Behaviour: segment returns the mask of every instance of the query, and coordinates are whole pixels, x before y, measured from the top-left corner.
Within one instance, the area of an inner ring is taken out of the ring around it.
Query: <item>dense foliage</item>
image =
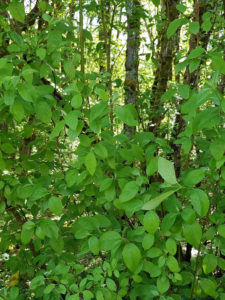
[[[0,0],[0,230],[0,299],[14,300],[31,299],[59,300],[94,299],[100,300],[127,299],[175,299],[225,299],[225,192],[225,97],[224,27],[225,0],[155,0],[149,1],[125,0],[52,0],[38,1]]]

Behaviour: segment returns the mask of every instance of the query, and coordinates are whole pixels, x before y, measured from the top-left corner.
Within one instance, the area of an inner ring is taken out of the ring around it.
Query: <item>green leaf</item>
[[[210,28],[211,30],[212,25],[211,21],[208,19],[204,21],[201,25],[202,30],[208,32],[209,32]]]
[[[219,225],[218,227],[218,231],[219,235],[223,237],[224,239],[225,237],[225,225]]]
[[[185,5],[181,4],[177,4],[176,7],[176,9],[182,13],[184,13],[186,11],[187,7]]]
[[[132,243],[129,243],[125,245],[122,252],[123,259],[125,264],[130,271],[135,272],[136,272],[139,266],[139,264],[141,261],[141,253],[139,249],[136,245]]]
[[[183,219],[186,223],[191,224],[194,222],[195,222],[196,218],[196,215],[194,210],[188,207],[186,208],[184,208],[181,214],[181,215]]]
[[[65,60],[63,66],[65,73],[69,79],[74,79],[75,77],[75,67],[73,59],[67,59],[69,60]],[[52,37],[52,39],[50,35],[50,39],[51,40],[49,40],[52,46],[54,42],[54,37]],[[57,38],[57,35],[55,35],[55,38]],[[52,34],[54,32],[53,30]]]
[[[169,256],[167,259],[167,265],[171,272],[179,272],[180,270],[178,263],[175,257],[173,256]]]
[[[148,161],[146,170],[146,174],[149,176],[153,175],[158,169],[158,157],[153,157]]]
[[[191,170],[187,173],[185,175],[183,179],[183,181],[184,185],[190,187],[194,186],[200,182],[202,181],[205,176],[205,174],[203,170],[204,169],[197,169],[195,170]]]
[[[158,160],[158,171],[159,173],[166,182],[170,184],[176,184],[177,182],[174,167],[173,163],[167,160],[162,157],[159,157]]]
[[[34,228],[35,224],[31,221],[27,221],[27,222],[23,224],[21,234],[21,240],[23,244],[28,244],[31,240],[34,233]]]
[[[105,90],[98,88],[97,89],[96,87],[95,92],[103,101],[107,101],[109,99],[109,95],[108,94]]]
[[[9,143],[5,143],[1,145],[1,150],[4,152],[8,154],[12,154],[17,150],[12,146],[13,145]]]
[[[176,92],[176,90],[174,89],[170,89],[168,90],[162,95],[161,100],[161,101],[165,102],[169,100],[172,100]]]
[[[225,140],[220,138],[215,140],[210,144],[210,148],[209,148],[211,153],[215,159],[216,160],[221,160],[224,154],[225,150]]]
[[[31,85],[25,83],[21,83],[20,85],[19,83],[17,87],[19,95],[26,101],[29,102],[33,102],[32,87]]]
[[[142,244],[142,245],[144,249],[145,250],[146,250],[150,249],[153,245],[155,240],[154,235],[150,234],[146,234],[143,239]]]
[[[106,285],[108,289],[114,292],[117,290],[117,287],[114,281],[115,280],[113,280],[109,278],[107,278],[106,281]]]
[[[160,0],[152,0],[152,3],[156,6],[158,7],[160,3]]]
[[[79,92],[79,94],[74,95],[71,101],[71,106],[77,109],[78,108],[82,105],[82,96]]]
[[[197,34],[199,32],[200,26],[198,21],[194,21],[196,22],[191,22],[189,25],[189,27],[190,33],[195,34]]]
[[[79,115],[78,111],[71,111],[66,115],[65,119],[65,123],[71,128],[69,129],[76,130],[78,123],[78,113]]]
[[[170,23],[167,30],[167,37],[168,39],[172,37],[175,33],[179,27],[180,27],[186,23],[187,23],[187,20],[185,19],[176,19],[171,22]]]
[[[42,101],[38,103],[36,107],[36,115],[38,119],[42,121],[42,122],[47,124],[51,122],[52,112],[50,107],[46,102]]]
[[[107,150],[103,144],[104,143],[99,142],[101,143],[96,144],[94,147],[94,151],[96,155],[97,155],[102,159],[104,159],[108,157],[108,153]]]
[[[175,189],[174,189],[163,193],[149,201],[145,203],[144,204],[142,208],[144,210],[152,210],[159,206],[163,200],[167,199],[170,196],[180,189],[180,187]]]
[[[183,97],[184,99],[188,99],[190,94],[190,86],[186,84],[180,84],[178,87],[178,92],[182,98]]]
[[[131,181],[129,182],[125,185],[119,198],[120,201],[122,202],[126,202],[134,198],[138,192],[139,188],[138,183],[134,181]]]
[[[90,250],[94,255],[98,255],[99,253],[100,248],[100,244],[98,238],[94,236],[90,237],[88,241],[88,245]]]
[[[108,231],[104,233],[103,233],[100,238],[99,243],[100,241],[100,250],[107,251],[112,250],[119,247],[122,241],[121,237],[119,233],[114,231]]]
[[[191,51],[187,58],[190,59],[194,59],[200,57],[205,51],[205,49],[199,46],[200,47],[197,47],[193,50]]]
[[[52,132],[50,135],[50,140],[54,139],[53,138],[58,136],[64,127],[65,125],[65,121],[64,120],[60,121],[59,123],[57,123]]]
[[[202,233],[202,229],[199,223],[195,222],[191,224],[189,224],[185,223],[183,228],[184,234],[186,241],[197,249],[201,241]]]
[[[169,238],[168,240],[167,238],[166,245],[166,249],[171,255],[175,255],[177,251],[177,246],[175,240],[171,238]]]
[[[85,158],[85,165],[89,173],[93,176],[96,170],[97,163],[96,160],[95,156],[93,152],[94,151],[90,151]]]
[[[162,277],[157,278],[157,288],[160,294],[163,294],[167,292],[169,288],[170,284],[168,278],[166,276],[162,276]]]
[[[160,221],[158,216],[156,212],[154,211],[148,211],[144,216],[143,223],[145,230],[151,234],[154,234],[158,228],[159,226]]]
[[[137,119],[136,121],[137,115],[137,114],[136,110],[132,104],[128,104],[126,105],[117,107],[115,110],[115,113],[118,118],[127,125],[130,126],[137,126],[138,124]]]
[[[50,284],[46,286],[44,290],[44,294],[50,294],[51,291],[55,288],[55,284]]]
[[[17,101],[12,105],[11,111],[14,117],[14,118],[17,122],[21,122],[23,120],[25,112],[24,113],[24,109],[21,103]]]
[[[57,197],[54,196],[52,197],[48,200],[48,206],[51,212],[55,214],[56,215],[60,216],[62,213],[63,208],[61,200]]]
[[[13,18],[18,21],[22,23],[24,23],[25,17],[25,10],[24,5],[17,0],[16,0],[12,2],[11,2],[8,7],[8,9]]]
[[[194,72],[199,67],[201,60],[199,59],[194,59],[190,61],[189,68],[190,73]]]
[[[105,178],[101,183],[100,188],[100,192],[104,191],[110,188],[113,182],[113,179],[111,178]]]
[[[203,262],[202,264],[203,270],[205,274],[208,274],[212,272],[216,269],[217,265],[217,257],[213,254],[205,254],[207,255],[203,258]]]
[[[208,129],[212,128],[217,125],[220,121],[220,115],[219,111],[217,107],[212,107],[214,108],[209,108],[199,112],[196,116],[192,123],[192,131],[194,134],[203,129],[208,128]]]
[[[46,219],[42,221],[41,222],[41,226],[40,224],[42,232],[44,232],[45,236],[50,237],[48,238],[53,239],[57,240],[58,238],[58,229],[59,231],[57,224],[52,220]]]
[[[207,195],[203,190],[197,189],[193,189],[195,190],[191,190],[190,195],[190,199],[193,206],[195,210],[198,214],[201,218],[202,217],[206,216],[209,208],[209,200]]]
[[[200,285],[204,292],[206,294],[214,298],[215,299],[217,297],[216,288],[217,287],[215,282],[211,280],[206,278],[202,278],[200,281]]]
[[[36,55],[42,60],[45,58],[46,54],[46,49],[42,48],[38,48],[36,51]]]
[[[44,285],[44,276],[40,275],[41,276],[37,276],[31,280],[30,287],[31,290],[35,290],[36,289],[40,286]]]

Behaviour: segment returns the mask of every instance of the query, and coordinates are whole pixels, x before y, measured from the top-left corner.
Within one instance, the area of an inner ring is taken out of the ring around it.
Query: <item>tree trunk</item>
[[[140,35],[140,15],[139,11],[140,7],[140,2],[137,0],[128,0],[126,5],[127,15],[127,37],[126,60],[125,65],[126,75],[124,84],[125,92],[125,104],[132,104],[136,106],[137,99],[138,85],[138,75],[139,59]],[[135,127],[125,125],[125,129],[127,136],[132,136],[135,131]]]

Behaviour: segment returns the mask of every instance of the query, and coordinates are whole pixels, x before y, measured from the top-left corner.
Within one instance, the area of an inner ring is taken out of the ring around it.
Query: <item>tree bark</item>
[[[140,36],[140,15],[139,11],[140,7],[140,3],[139,0],[128,0],[126,5],[127,19],[127,37],[126,60],[125,65],[126,75],[124,84],[125,92],[125,104],[132,104],[136,106],[137,99],[138,85],[138,78],[139,58]],[[135,131],[135,127],[125,125],[125,129],[127,136],[132,136]]]

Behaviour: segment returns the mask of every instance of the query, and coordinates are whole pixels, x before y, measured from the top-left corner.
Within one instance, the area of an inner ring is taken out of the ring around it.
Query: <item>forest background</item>
[[[142,299],[178,300],[185,299],[225,299],[225,196],[224,192],[225,184],[225,106],[224,91],[225,87],[224,32],[225,0],[72,0],[18,1],[0,0],[0,230],[0,299],[35,299],[58,300],[95,299],[99,300]]]

